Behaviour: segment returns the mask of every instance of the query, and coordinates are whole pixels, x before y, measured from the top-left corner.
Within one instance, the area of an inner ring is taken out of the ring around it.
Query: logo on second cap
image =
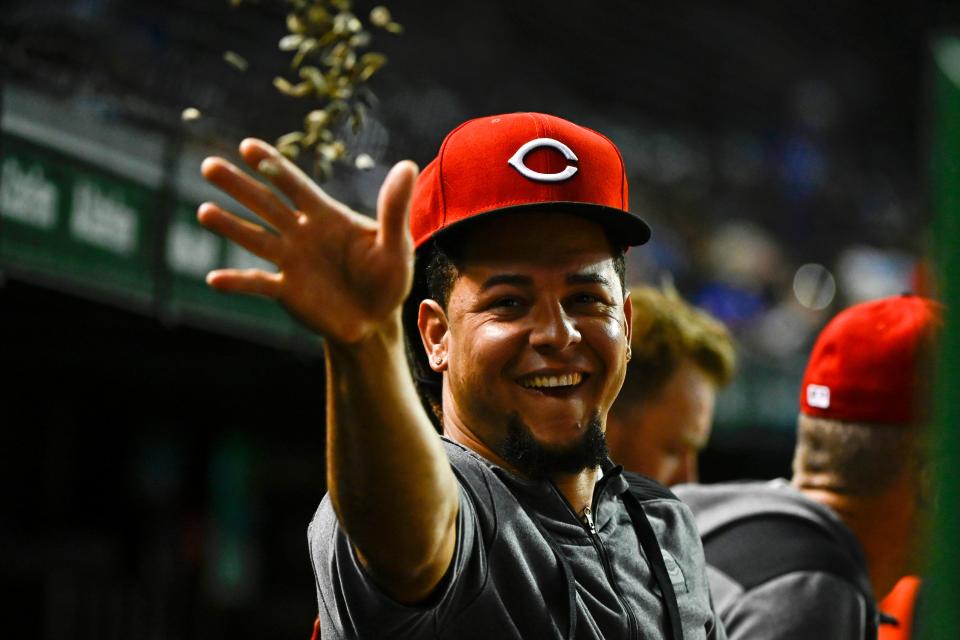
[[[806,390],[806,399],[809,406],[822,409],[826,409],[830,407],[830,388],[826,386],[809,384]]]
[[[555,149],[561,153],[567,161],[575,162],[579,159],[568,146],[557,140],[550,138],[537,138],[522,145],[507,162],[524,176],[532,180],[544,182],[559,182],[568,179],[578,172],[578,167],[568,164],[562,171],[555,173],[541,173],[529,168],[525,163],[525,157],[531,152],[537,149],[546,147]]]

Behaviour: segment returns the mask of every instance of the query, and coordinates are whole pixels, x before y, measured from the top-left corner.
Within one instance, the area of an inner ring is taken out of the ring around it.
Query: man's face
[[[623,381],[629,337],[629,312],[614,264],[609,243],[601,226],[575,216],[557,213],[528,213],[504,216],[477,224],[463,250],[460,275],[453,287],[437,340],[425,338],[428,348],[439,341],[430,356],[443,356],[444,386],[443,392],[445,432],[502,463],[507,435],[520,426],[539,447],[560,452],[584,440],[592,421],[601,425]]]
[[[641,403],[624,398],[614,410],[608,431],[608,438],[612,459],[628,470],[646,475],[666,485],[698,481],[697,456],[709,439],[717,390],[712,380],[692,361],[686,359],[668,380],[660,393]]]

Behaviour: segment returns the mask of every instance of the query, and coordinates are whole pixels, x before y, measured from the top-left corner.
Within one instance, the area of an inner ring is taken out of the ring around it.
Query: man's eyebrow
[[[517,274],[499,274],[490,277],[481,284],[480,291],[482,292],[499,285],[532,286],[534,280],[530,277]]]
[[[592,272],[579,272],[568,275],[566,279],[567,284],[575,285],[586,284],[598,284],[604,287],[609,287],[611,285],[610,281],[600,273]]]
[[[499,274],[490,277],[481,284],[480,291],[485,291],[498,285],[509,285],[530,287],[534,284],[533,279],[528,276],[517,274]],[[565,278],[568,285],[597,284],[606,287],[610,287],[610,281],[601,274],[593,272],[579,272],[570,274]]]

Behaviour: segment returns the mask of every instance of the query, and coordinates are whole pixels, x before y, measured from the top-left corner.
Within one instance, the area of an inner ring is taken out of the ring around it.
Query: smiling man
[[[459,274],[446,300],[428,299],[422,306],[420,323],[425,349],[443,364],[435,368],[448,374],[443,377],[446,435],[507,468],[514,467],[530,477],[547,478],[556,471],[572,474],[601,464],[606,457],[600,408],[610,405],[622,382],[626,338],[629,334],[629,308],[624,306],[623,293],[610,243],[601,225],[569,214],[532,212],[474,222],[469,241],[457,259]]]
[[[437,157],[418,178],[412,163],[400,163],[386,176],[375,223],[334,201],[265,143],[245,140],[240,151],[250,167],[272,165],[267,173],[292,206],[220,158],[206,160],[203,174],[278,230],[275,234],[208,203],[197,213],[202,223],[279,266],[279,273],[221,270],[207,278],[217,289],[270,295],[326,340],[328,423],[327,493],[308,531],[317,587],[320,636],[331,638],[722,638],[709,598],[700,543],[689,510],[660,485],[624,474],[608,460],[604,435],[606,416],[624,380],[631,332],[631,310],[623,282],[623,249],[647,241],[650,229],[627,209],[626,176],[618,149],[602,135],[553,116],[527,113],[482,118],[465,123],[446,138]]]

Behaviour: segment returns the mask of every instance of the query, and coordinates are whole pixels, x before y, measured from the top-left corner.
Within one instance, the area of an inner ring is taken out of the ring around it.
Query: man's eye
[[[512,297],[503,297],[497,299],[491,304],[491,308],[508,308],[506,309],[518,308],[522,303],[518,298]]]
[[[602,300],[599,296],[591,294],[585,293],[581,293],[574,296],[573,301],[578,304],[592,304],[602,302]]]

